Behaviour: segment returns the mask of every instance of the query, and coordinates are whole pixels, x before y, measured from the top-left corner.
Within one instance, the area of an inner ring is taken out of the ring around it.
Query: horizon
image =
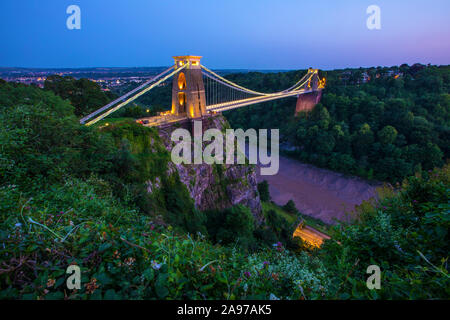
[[[44,70],[79,70],[102,69],[157,69],[166,68],[171,65],[159,65],[157,66],[114,66],[110,67],[106,66],[79,67],[38,67],[16,66],[10,66],[12,67],[4,66],[0,66],[0,69],[21,69]],[[258,68],[212,68],[215,70],[247,71],[251,72],[256,71],[268,71],[287,72],[301,70],[305,70],[308,68],[288,69],[274,69],[266,68],[268,69]],[[399,65],[362,66],[328,69],[319,69],[325,71],[334,71],[350,69],[354,69],[389,68],[387,69],[399,67],[404,64],[397,64]],[[414,65],[421,65],[428,66],[443,67],[450,66],[450,64],[435,64],[418,62],[410,64],[404,63],[410,67]]]
[[[137,68],[170,65],[172,56],[182,53],[196,53],[203,56],[203,64],[215,69],[230,70],[295,70],[313,67],[323,70],[331,70],[351,68],[365,68],[420,63],[426,65],[448,65],[450,54],[450,23],[445,13],[449,11],[450,5],[447,0],[434,0],[433,5],[425,6],[420,0],[376,1],[381,10],[381,30],[369,30],[365,24],[369,16],[366,12],[367,7],[373,3],[367,0],[349,0],[344,3],[326,0],[309,3],[300,3],[294,0],[274,2],[267,0],[249,0],[244,3],[234,0],[221,3],[200,0],[193,5],[181,8],[178,1],[160,3],[155,1],[136,0],[132,2],[111,4],[105,0],[90,1],[84,0],[50,0],[43,3],[33,0],[17,2],[5,0],[0,5],[0,19],[2,40],[7,44],[0,53],[0,60],[5,67],[28,68],[94,68],[100,65],[104,68]],[[69,15],[65,12],[71,4],[79,5],[81,12],[81,30],[69,30],[66,25]]]

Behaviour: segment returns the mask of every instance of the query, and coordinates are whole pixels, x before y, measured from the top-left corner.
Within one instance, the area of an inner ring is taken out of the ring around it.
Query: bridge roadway
[[[174,123],[181,122],[188,120],[187,116],[183,115],[178,115],[166,114],[168,115],[163,115],[150,117],[142,118],[138,119],[136,122],[143,125],[143,126],[152,127],[156,126],[159,127],[167,125]]]
[[[232,101],[206,106],[207,111],[221,112],[254,104],[265,102],[292,96],[297,96],[299,95],[314,92],[310,89],[308,90],[302,89],[294,91],[288,92],[284,92],[263,96],[234,101]]]
[[[221,112],[231,110],[237,108],[243,107],[249,105],[260,103],[292,96],[295,96],[312,92],[314,91],[312,90],[299,89],[294,92],[287,92],[269,95],[270,96],[262,96],[240,100],[227,102],[213,105],[206,106],[206,110],[211,113]],[[184,115],[180,115],[167,114],[158,116],[142,118],[136,121],[145,126],[151,127],[154,126],[159,126],[157,127],[168,125],[177,122],[183,121],[189,119]]]

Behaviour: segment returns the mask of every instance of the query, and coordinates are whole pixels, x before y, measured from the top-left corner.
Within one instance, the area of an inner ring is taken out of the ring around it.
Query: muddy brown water
[[[348,221],[352,218],[347,213],[354,210],[355,206],[376,195],[376,185],[355,177],[349,177],[339,173],[328,170],[315,167],[280,155],[279,170],[276,175],[268,176],[261,176],[259,168],[257,169],[258,181],[268,180],[269,185],[269,189],[272,200],[279,205],[283,205],[292,199],[300,212],[309,216],[319,219],[328,224],[333,224],[338,220]]]

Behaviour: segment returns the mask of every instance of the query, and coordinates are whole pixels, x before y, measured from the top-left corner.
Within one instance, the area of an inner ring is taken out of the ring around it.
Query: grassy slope
[[[299,216],[304,219],[305,223],[310,226],[322,232],[327,233],[328,225],[321,221],[317,219],[312,218],[306,215],[299,213],[299,215],[295,215],[290,213],[286,211],[281,207],[277,205],[272,202],[262,202],[262,208],[265,215],[269,210],[274,210],[277,214],[281,216],[287,220],[289,224],[293,224],[297,222]]]

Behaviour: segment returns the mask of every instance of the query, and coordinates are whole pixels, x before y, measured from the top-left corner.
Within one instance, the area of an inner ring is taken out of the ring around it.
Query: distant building
[[[350,72],[352,71],[346,71],[342,72],[340,76],[340,80],[345,81],[351,80],[350,79],[352,73]]]
[[[371,77],[369,76],[367,72],[363,72],[361,76],[361,82],[364,83],[368,83],[366,82],[370,81]]]

